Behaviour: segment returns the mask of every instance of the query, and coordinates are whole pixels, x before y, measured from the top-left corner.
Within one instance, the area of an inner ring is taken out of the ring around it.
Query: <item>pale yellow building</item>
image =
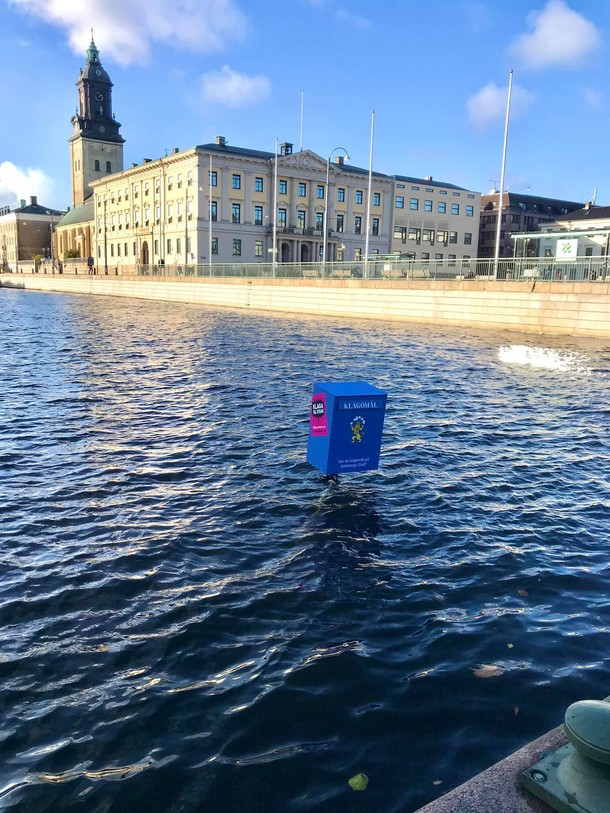
[[[14,209],[7,207],[0,208],[0,271],[19,271],[18,263],[31,261],[36,257],[46,257],[51,255],[51,238],[53,225],[59,221],[64,212],[39,205],[36,196],[31,196],[29,205],[22,199],[19,207]]]

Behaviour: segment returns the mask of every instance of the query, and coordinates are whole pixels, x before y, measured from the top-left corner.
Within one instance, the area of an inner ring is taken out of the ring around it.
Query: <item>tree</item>
[[[78,249],[68,249],[64,251],[64,259],[67,259],[80,258],[80,250]]]

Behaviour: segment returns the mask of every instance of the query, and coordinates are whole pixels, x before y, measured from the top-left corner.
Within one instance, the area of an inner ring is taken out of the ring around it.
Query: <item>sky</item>
[[[113,82],[113,108],[124,138],[124,165],[161,156],[176,146],[183,150],[224,135],[231,145],[273,151],[276,138],[299,145],[301,94],[304,90],[304,147],[326,157],[337,145],[346,148],[354,164],[368,168],[371,111],[375,109],[375,170],[388,173],[428,177],[484,192],[499,186],[509,70],[515,71],[505,182],[509,190],[586,202],[598,187],[597,203],[610,204],[610,164],[605,158],[610,118],[609,62],[610,4],[605,0],[376,0],[297,0],[284,4],[259,0],[0,0],[1,127],[0,132],[0,205],[16,205],[19,199],[36,194],[42,204],[64,208],[70,203],[69,135],[77,100],[76,82],[93,29],[102,62]]]

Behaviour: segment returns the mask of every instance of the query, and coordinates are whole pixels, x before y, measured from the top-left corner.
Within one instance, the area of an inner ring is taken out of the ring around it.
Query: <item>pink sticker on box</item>
[[[324,393],[320,393],[312,395],[311,414],[310,419],[312,436],[328,436],[328,427],[326,401],[326,397]]]

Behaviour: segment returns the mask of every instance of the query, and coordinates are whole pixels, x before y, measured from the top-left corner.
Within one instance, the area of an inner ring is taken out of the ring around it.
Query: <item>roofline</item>
[[[610,232],[610,226],[606,228],[594,230],[588,229],[576,230],[543,231],[528,233],[512,233],[510,238],[514,240],[527,238],[542,239],[565,238],[567,236],[607,236]]]
[[[504,192],[504,196],[508,196],[515,195],[533,201],[543,201],[573,205],[578,208],[584,208],[585,203],[561,199],[531,195],[524,193],[514,192],[510,191]],[[486,197],[489,198],[500,195],[499,190],[498,192],[482,193],[482,198]]]
[[[153,159],[149,162],[137,164],[136,166],[126,168],[118,172],[109,174],[97,180],[89,182],[89,186],[94,188],[105,183],[110,179],[116,180],[125,176],[135,174],[143,170],[147,170],[155,165],[163,165],[172,163],[182,159],[189,153],[196,154],[197,147],[175,153],[171,153],[157,159]]]

